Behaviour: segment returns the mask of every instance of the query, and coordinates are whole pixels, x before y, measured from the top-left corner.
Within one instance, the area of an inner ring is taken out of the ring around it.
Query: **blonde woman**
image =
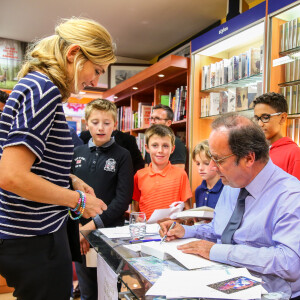
[[[72,18],[63,21],[56,27],[55,34],[38,42],[28,51],[26,60],[19,74],[20,80],[11,93],[4,110],[0,124],[0,274],[6,278],[8,285],[15,288],[14,296],[19,300],[45,300],[49,299],[66,300],[70,298],[72,273],[70,252],[66,232],[66,223],[69,214],[76,218],[83,217],[87,218],[95,216],[107,208],[103,201],[95,197],[93,190],[78,178],[72,175],[72,184],[75,191],[69,190],[69,180],[73,149],[72,141],[61,103],[67,100],[71,93],[75,93],[87,86],[95,86],[101,74],[105,72],[109,64],[115,61],[112,40],[106,29],[96,22],[85,19]]]

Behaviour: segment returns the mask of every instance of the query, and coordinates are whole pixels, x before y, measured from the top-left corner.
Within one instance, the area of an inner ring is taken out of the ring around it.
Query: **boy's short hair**
[[[116,105],[112,102],[108,100],[104,99],[96,99],[88,103],[85,109],[85,120],[88,121],[92,111],[96,109],[97,110],[108,112],[110,112],[112,115],[115,123],[117,120],[117,109]]]
[[[278,93],[270,92],[271,93],[266,93],[259,96],[253,101],[255,108],[255,105],[260,104],[265,104],[270,106],[277,112],[286,112],[288,111],[288,107],[287,102],[283,95]]]
[[[192,157],[194,161],[197,154],[198,156],[200,152],[204,151],[205,154],[208,159],[210,160],[209,151],[209,147],[208,140],[203,140],[203,141],[197,144],[194,149],[192,153]]]
[[[148,147],[150,138],[154,135],[158,135],[160,137],[164,137],[168,136],[170,137],[172,146],[176,145],[175,144],[175,135],[172,129],[169,127],[165,125],[159,124],[154,124],[146,130],[145,135],[145,140]]]
[[[173,120],[174,114],[172,109],[169,106],[161,104],[156,104],[158,105],[153,106],[152,110],[161,109],[162,109],[166,112],[168,120],[174,121]]]
[[[4,104],[5,104],[8,98],[9,98],[9,94],[4,91],[0,90],[0,102]]]

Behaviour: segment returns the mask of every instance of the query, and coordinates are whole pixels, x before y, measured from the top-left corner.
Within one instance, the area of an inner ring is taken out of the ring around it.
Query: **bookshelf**
[[[185,107],[186,111],[185,116],[173,121],[171,127],[177,135],[180,135],[187,140],[188,134],[187,130],[188,116],[188,99],[190,68],[190,58],[170,55],[135,75],[103,93],[104,98],[115,102],[120,112],[119,129],[137,137],[137,141],[141,151],[143,152],[142,146],[143,142],[138,139],[143,137],[144,132],[149,126],[149,107],[159,104],[163,96],[175,95],[176,91],[182,89],[181,87],[185,87],[186,98]],[[133,113],[138,114],[144,109],[144,119],[134,118]],[[121,111],[126,111],[126,117]],[[181,95],[183,100],[183,91]]]
[[[188,130],[190,135],[189,144],[190,152],[201,141],[208,138],[211,130],[210,127],[211,122],[220,114],[232,111],[236,111],[249,117],[253,117],[253,110],[250,105],[256,96],[263,93],[264,89],[264,70],[265,18],[266,12],[265,1],[255,7],[202,35],[191,42],[192,53],[191,66],[191,79],[190,114]],[[197,186],[201,184],[201,179],[190,155],[190,162],[189,177],[193,193]]]
[[[282,93],[287,100],[289,109],[288,114],[287,128],[283,128],[283,136],[287,135],[300,145],[299,129],[300,123],[300,37],[300,1],[287,1],[283,4],[277,0],[273,0],[269,2],[268,11],[268,30],[269,34],[268,43],[266,82],[268,91],[272,91]]]

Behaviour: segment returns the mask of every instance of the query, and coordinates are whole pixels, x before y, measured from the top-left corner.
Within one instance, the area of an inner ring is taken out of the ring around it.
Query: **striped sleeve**
[[[6,140],[3,144],[3,148],[16,145],[24,145],[30,149],[37,157],[39,162],[43,161],[43,156],[46,145],[46,141],[50,130],[52,126],[57,105],[61,102],[61,95],[57,87],[45,77],[43,81],[39,76],[39,80],[36,79],[34,74],[30,74],[19,81],[19,82],[11,94],[6,109],[6,113],[1,120],[3,125],[7,124],[8,135]]]

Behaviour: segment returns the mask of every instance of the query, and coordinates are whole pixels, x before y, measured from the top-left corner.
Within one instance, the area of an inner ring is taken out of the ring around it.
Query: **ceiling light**
[[[114,96],[114,99],[118,99],[118,97],[116,96]]]
[[[159,74],[158,77],[164,77],[166,75],[162,74]]]
[[[137,87],[132,87],[132,89],[137,90],[139,88]]]

